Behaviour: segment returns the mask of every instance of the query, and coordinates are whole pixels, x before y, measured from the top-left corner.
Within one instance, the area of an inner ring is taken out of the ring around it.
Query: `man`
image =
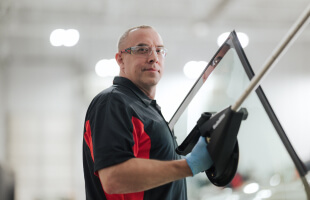
[[[159,107],[154,99],[156,91],[156,86],[162,76],[164,69],[164,61],[167,51],[164,47],[162,38],[151,26],[140,26],[128,29],[119,40],[118,49],[115,58],[120,68],[120,76],[115,78],[111,87],[98,94],[91,103],[86,114],[84,130],[83,155],[84,173],[86,192],[86,199],[90,200],[109,199],[130,199],[138,200],[142,199],[179,200],[187,199],[185,177],[191,176],[208,169],[213,164],[206,148],[207,144],[205,140],[201,138],[191,153],[184,159],[175,153],[176,141],[161,113]]]

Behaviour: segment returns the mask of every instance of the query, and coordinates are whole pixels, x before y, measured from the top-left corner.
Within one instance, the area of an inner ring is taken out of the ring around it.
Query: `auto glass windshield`
[[[249,114],[247,119],[242,122],[238,135],[239,151],[239,163],[237,172],[234,178],[230,184],[223,188],[216,187],[210,182],[203,172],[193,178],[188,178],[188,183],[189,199],[277,199],[307,199],[305,188],[293,161],[278,133],[268,115],[261,100],[255,92],[252,92],[241,106],[246,108]],[[237,53],[234,48],[229,48],[219,61],[218,59],[219,51],[208,66],[209,70],[204,79],[200,79],[201,88],[194,96],[186,108],[178,118],[173,129],[180,145],[187,135],[193,128],[203,112],[218,112],[230,105],[234,104],[248,85],[250,81]],[[211,71],[212,63],[215,59],[218,61]]]

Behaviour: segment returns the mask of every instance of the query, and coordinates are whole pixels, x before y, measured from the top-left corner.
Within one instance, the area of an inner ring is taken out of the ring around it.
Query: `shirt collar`
[[[124,77],[116,76],[113,81],[113,84],[118,85],[124,86],[125,87],[129,89],[147,106],[151,105],[150,104],[154,105],[159,109],[161,108],[157,105],[156,100],[153,100],[151,99],[142,91],[130,80]]]

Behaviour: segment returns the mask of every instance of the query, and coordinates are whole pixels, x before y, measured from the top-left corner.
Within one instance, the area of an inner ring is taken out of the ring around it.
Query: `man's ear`
[[[116,61],[118,64],[120,68],[121,71],[124,67],[124,62],[122,56],[122,54],[120,53],[116,53],[115,56]]]
[[[123,59],[122,58],[121,53],[116,53],[115,56],[115,58],[118,64],[121,65],[123,63]]]

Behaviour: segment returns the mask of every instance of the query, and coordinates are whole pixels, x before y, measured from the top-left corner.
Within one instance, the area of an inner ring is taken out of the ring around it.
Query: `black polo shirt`
[[[140,158],[162,160],[175,160],[181,157],[174,152],[177,145],[176,141],[160,111],[160,109],[155,100],[150,99],[137,87],[128,79],[121,77],[115,77],[112,86],[98,94],[92,101],[87,111],[85,121],[83,147],[83,155],[84,175],[87,200],[111,199],[116,200],[120,199],[127,200],[138,200],[142,199],[147,200],[180,200],[187,199],[186,186],[185,178],[147,191],[129,194],[111,195],[106,194],[102,187],[97,173],[100,169],[121,163],[127,160],[135,157]]]

